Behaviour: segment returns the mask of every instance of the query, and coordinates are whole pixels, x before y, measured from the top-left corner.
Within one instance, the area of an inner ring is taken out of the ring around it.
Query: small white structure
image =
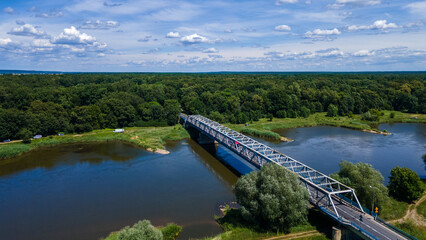
[[[117,133],[124,133],[124,129],[116,129],[112,132]]]
[[[36,135],[32,138],[34,139],[38,139],[42,138],[42,135]]]

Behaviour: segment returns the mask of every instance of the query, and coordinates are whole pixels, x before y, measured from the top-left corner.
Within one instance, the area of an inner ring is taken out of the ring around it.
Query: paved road
[[[358,209],[353,206],[347,205],[343,202],[343,204],[335,199],[333,199],[336,208],[338,213],[339,213],[340,217],[344,219],[354,223],[378,239],[383,240],[403,240],[407,239],[398,233],[390,229],[383,224],[377,221],[370,215],[366,213],[364,214]],[[320,201],[324,204],[327,204],[326,200]],[[362,222],[360,217],[361,213],[363,215]],[[329,207],[329,210],[333,212],[332,207]]]

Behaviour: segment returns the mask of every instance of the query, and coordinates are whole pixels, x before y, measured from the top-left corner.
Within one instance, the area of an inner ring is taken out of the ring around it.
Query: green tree
[[[383,185],[384,179],[380,172],[374,169],[370,164],[364,163],[358,163],[354,164],[350,162],[344,160],[339,163],[340,169],[337,173],[331,174],[331,177],[350,187],[354,188],[361,204],[368,207],[372,205],[374,195],[374,205],[381,206],[388,198],[388,192],[387,188]]]
[[[131,227],[127,226],[119,231],[116,237],[120,240],[162,240],[163,236],[161,231],[152,226],[149,220],[144,220],[138,222]]]
[[[330,117],[334,117],[338,116],[338,109],[334,104],[330,104],[327,109],[327,113],[326,116]]]
[[[19,133],[18,132],[17,137],[23,140],[23,143],[27,143],[25,144],[31,143],[31,140],[32,134],[28,129],[24,128],[22,129],[21,129]]]
[[[168,125],[175,125],[177,122],[178,124],[179,116],[179,115],[181,111],[181,107],[178,101],[174,99],[172,100],[165,100],[164,105],[164,110],[165,118],[167,122]]]
[[[396,199],[408,202],[411,202],[421,197],[425,189],[423,184],[417,173],[405,167],[401,168],[398,166],[391,170],[391,173],[389,185],[389,194]]]
[[[262,167],[260,171],[255,171],[240,178],[237,182],[234,188],[234,192],[238,203],[242,206],[241,210],[244,217],[248,220],[258,224],[262,227],[267,229],[285,231],[292,227],[305,222],[307,218],[308,200],[309,196],[306,188],[302,186],[296,174],[293,173],[283,167],[272,163],[268,163]]]

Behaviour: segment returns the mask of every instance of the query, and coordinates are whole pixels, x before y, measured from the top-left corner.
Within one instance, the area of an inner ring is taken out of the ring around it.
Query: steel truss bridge
[[[213,140],[218,142],[258,168],[269,162],[279,165],[297,174],[299,178],[308,190],[310,203],[320,209],[326,214],[341,224],[346,226],[365,239],[384,239],[388,240],[405,239],[409,239],[396,229],[392,229],[392,226],[383,221],[379,222],[372,216],[365,213],[353,189],[322,173],[284,154],[279,152],[264,144],[200,115],[189,115],[181,114],[180,117],[184,123],[185,127],[190,126],[196,129],[202,134]],[[360,220],[360,215],[365,216]]]

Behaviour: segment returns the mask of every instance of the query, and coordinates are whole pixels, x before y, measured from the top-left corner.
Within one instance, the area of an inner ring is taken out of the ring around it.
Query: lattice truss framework
[[[189,115],[181,114],[181,118],[185,120],[185,124],[187,123],[199,130],[204,134],[220,143],[254,165],[259,168],[266,163],[271,162],[280,165],[297,174],[302,182],[308,190],[310,197],[310,202],[319,207],[326,207],[335,213],[337,217],[340,217],[335,205],[335,202],[352,206],[363,212],[357,197],[353,189],[322,173],[313,169],[308,166],[253,139],[200,115]],[[343,197],[352,199],[356,200],[355,205],[343,199]]]

